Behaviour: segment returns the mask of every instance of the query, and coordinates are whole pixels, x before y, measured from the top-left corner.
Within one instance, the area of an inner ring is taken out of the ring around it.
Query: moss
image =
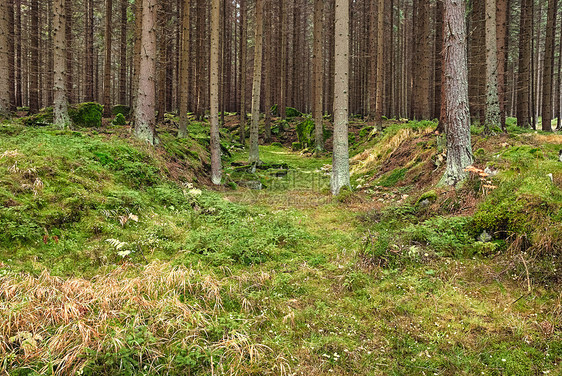
[[[438,196],[437,192],[434,190],[430,190],[422,194],[416,202],[416,205],[418,205],[426,200],[430,201],[428,202],[433,202],[437,200]]]
[[[89,127],[99,127],[102,125],[101,121],[102,119],[103,107],[101,104],[93,102],[85,102],[87,103],[82,103],[72,106],[69,110],[69,114],[74,125],[78,126]]]
[[[131,109],[129,106],[123,105],[115,105],[112,109],[112,115],[114,116],[118,116],[116,115],[121,114],[125,117],[127,117],[130,115]]]
[[[272,146],[277,147],[283,147],[283,145],[279,142],[274,142],[270,145]]]
[[[113,125],[123,126],[127,124],[127,122],[124,115],[122,113],[118,113],[112,122]]]
[[[47,107],[42,109],[41,109],[39,113],[28,116],[21,119],[22,123],[26,126],[45,126],[53,123],[53,107]]]
[[[359,133],[359,138],[363,139],[364,138],[368,136],[374,128],[373,126],[366,126],[362,128]]]
[[[380,185],[384,187],[390,187],[395,186],[398,182],[404,178],[407,171],[407,169],[405,168],[397,168],[384,176],[384,177],[380,179],[379,184]]]
[[[296,125],[296,130],[298,139],[302,146],[305,147],[311,146],[314,142],[314,132],[315,126],[313,120],[310,118],[308,118]]]
[[[292,150],[295,151],[302,150],[303,146],[302,143],[298,142],[293,142],[292,145]]]

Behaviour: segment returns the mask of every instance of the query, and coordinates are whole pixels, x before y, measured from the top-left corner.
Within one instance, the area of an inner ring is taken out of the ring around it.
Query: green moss
[[[422,202],[426,200],[430,201],[428,202],[433,202],[437,200],[438,196],[437,192],[434,190],[430,190],[422,194],[416,202],[416,205],[418,205]]]
[[[69,114],[73,123],[77,126],[88,127],[99,127],[103,124],[101,123],[102,119],[103,107],[101,104],[93,102],[86,102],[69,107]]]
[[[409,170],[406,168],[398,168],[388,173],[383,177],[380,179],[378,184],[384,187],[391,187],[395,186],[398,182],[404,178],[406,173]]]
[[[308,147],[314,145],[314,135],[315,125],[312,119],[309,117],[303,121],[297,124],[296,129],[298,139],[300,144],[304,147]]]
[[[121,114],[126,118],[130,116],[131,109],[129,106],[123,105],[115,105],[112,109],[112,115],[114,116],[118,116],[116,115]]]
[[[303,147],[302,143],[298,142],[293,142],[292,145],[292,150],[294,151],[298,151],[303,149]]]
[[[126,125],[127,123],[127,122],[124,115],[122,113],[118,113],[112,122],[113,125],[122,126]]]
[[[302,113],[294,108],[292,107],[287,107],[286,110],[286,116],[290,118],[293,117],[298,117],[302,116]]]

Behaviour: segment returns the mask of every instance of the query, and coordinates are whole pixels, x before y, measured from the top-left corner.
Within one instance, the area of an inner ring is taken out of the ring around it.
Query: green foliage
[[[299,117],[303,115],[301,112],[292,107],[287,107],[286,110],[286,116],[289,118],[295,117]]]
[[[388,173],[380,179],[378,184],[384,187],[391,187],[395,186],[398,182],[404,178],[406,173],[409,170],[406,168],[398,168]]]
[[[300,142],[293,142],[292,145],[292,150],[294,151],[298,151],[303,149],[303,144]]]
[[[301,122],[297,124],[296,129],[297,135],[299,142],[304,148],[312,146],[314,143],[314,136],[315,126],[314,122],[311,117],[307,117]]]

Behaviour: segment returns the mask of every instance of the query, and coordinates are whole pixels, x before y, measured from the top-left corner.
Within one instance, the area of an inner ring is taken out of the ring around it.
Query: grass
[[[71,133],[4,125],[0,137],[1,202],[0,217],[6,230],[0,240],[0,371],[12,375],[64,374],[117,375],[189,374],[290,375],[475,375],[557,374],[562,372],[562,298],[555,278],[540,278],[557,265],[533,252],[514,251],[515,236],[500,236],[488,226],[498,226],[498,213],[507,213],[512,232],[538,247],[551,244],[550,251],[557,249],[559,191],[556,143],[539,141],[532,135],[474,141],[482,150],[476,163],[502,171],[493,179],[498,189],[483,193],[478,179],[470,180],[457,195],[438,189],[420,199],[424,192],[407,184],[413,164],[399,166],[382,177],[389,187],[370,187],[336,201],[310,175],[329,180],[329,158],[307,157],[276,146],[259,147],[263,162],[287,165],[282,169],[296,172],[275,177],[279,184],[257,192],[244,188],[211,193],[195,180],[206,162],[190,153],[205,144],[204,126],[194,127],[196,135],[178,145],[171,134],[163,134],[164,147],[157,152],[123,137],[124,130],[116,127],[112,134]],[[362,169],[380,166],[391,139],[398,146],[427,129],[427,124],[408,124],[408,136],[395,124],[364,148],[376,147],[378,157],[356,162]],[[546,221],[553,237],[520,225],[530,219]],[[226,172],[232,175],[248,155],[234,151]],[[252,178],[264,180],[279,168],[257,171]],[[478,241],[481,229],[488,229],[495,238],[490,242]],[[181,174],[173,168],[179,163],[184,167]]]

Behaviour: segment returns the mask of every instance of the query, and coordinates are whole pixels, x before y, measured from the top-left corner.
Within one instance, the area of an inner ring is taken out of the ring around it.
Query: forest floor
[[[208,161],[196,126],[189,140],[176,141],[162,130],[163,148],[157,152],[127,139],[127,129],[61,131],[4,124],[0,129],[1,223],[5,230],[0,240],[0,371],[10,375],[62,374],[121,375],[185,374],[202,375],[238,374],[243,375],[533,375],[562,373],[562,298],[559,274],[562,170],[557,159],[562,138],[513,129],[511,136],[474,137],[475,166],[490,169],[488,176],[473,175],[458,192],[438,187],[442,153],[431,123],[389,124],[384,133],[370,137],[357,126],[352,151],[353,189],[334,198],[329,194],[330,156],[316,158],[289,148],[294,139],[275,145],[259,147],[264,167],[255,171],[246,165],[247,153],[235,145],[224,147],[232,153],[225,162],[226,187],[216,192],[205,188],[201,173]]]

